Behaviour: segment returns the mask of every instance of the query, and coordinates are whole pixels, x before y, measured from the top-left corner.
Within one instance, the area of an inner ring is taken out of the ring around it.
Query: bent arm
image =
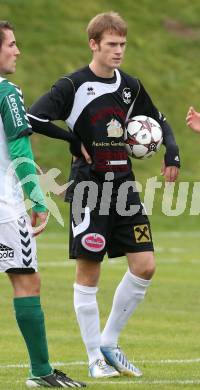
[[[173,132],[165,117],[157,108],[154,104],[141,82],[138,79],[138,92],[133,109],[132,116],[141,114],[149,116],[155,119],[160,125],[163,131],[163,143],[166,148],[165,157],[165,166],[171,166],[180,167],[180,163],[179,150],[174,137]]]
[[[32,151],[30,140],[28,136],[24,136],[8,142],[8,147],[9,155],[14,165],[15,171],[19,179],[22,184],[22,188],[27,195],[29,199],[33,202],[33,209],[36,213],[41,212],[45,212],[46,210],[45,200],[42,192],[40,186],[37,174],[36,175],[36,170],[34,161]]]
[[[39,98],[30,108],[28,114],[29,119],[32,126],[33,131],[49,137],[66,141],[70,143],[70,150],[72,154],[78,157],[81,156],[81,141],[72,131],[68,131],[58,126],[52,122],[56,120],[61,120],[65,121],[70,114],[74,99],[74,93],[73,86],[69,79],[64,77],[56,82],[49,91]]]

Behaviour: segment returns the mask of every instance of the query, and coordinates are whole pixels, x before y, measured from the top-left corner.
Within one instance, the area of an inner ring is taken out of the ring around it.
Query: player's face
[[[90,45],[91,48],[93,52],[93,58],[98,65],[104,68],[111,69],[109,70],[113,70],[116,68],[120,67],[121,63],[123,59],[126,45],[126,38],[127,37],[118,35],[116,32],[104,32],[101,39],[100,43],[97,43],[93,40],[91,40],[92,46]]]
[[[18,55],[19,57],[20,52],[17,46],[16,47],[16,42],[14,34],[12,30],[6,29],[4,31],[4,39],[2,45],[0,49],[0,74],[10,74],[15,72],[16,66],[16,62]]]

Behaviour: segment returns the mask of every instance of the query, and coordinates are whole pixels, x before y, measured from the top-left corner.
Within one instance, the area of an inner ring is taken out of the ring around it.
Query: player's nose
[[[16,48],[15,55],[18,56],[20,55],[20,51],[18,47],[16,45]]]
[[[121,44],[117,45],[116,52],[116,54],[121,54],[123,51],[123,49],[121,45],[119,45]]]

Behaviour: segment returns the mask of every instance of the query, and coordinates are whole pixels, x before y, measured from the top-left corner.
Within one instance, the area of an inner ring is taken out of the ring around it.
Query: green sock
[[[49,363],[48,349],[47,344],[44,317],[40,302],[40,296],[32,296],[30,297],[26,297],[14,298],[14,306],[16,315],[16,319],[19,327],[24,338],[28,351],[30,359],[31,365],[31,371],[33,376],[44,376],[49,374],[52,372],[52,368]]]

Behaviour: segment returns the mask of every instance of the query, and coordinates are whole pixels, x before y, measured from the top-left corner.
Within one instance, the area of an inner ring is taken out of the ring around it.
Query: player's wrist
[[[173,145],[169,145],[166,149],[165,155],[164,156],[165,166],[177,166],[175,167],[180,168],[180,162],[179,149],[177,145],[175,144]]]
[[[33,211],[37,213],[42,212],[47,212],[47,209],[45,205],[37,204],[33,206],[32,209]]]
[[[70,142],[70,151],[72,155],[76,157],[80,157],[82,156],[81,147],[81,141],[73,132]]]

